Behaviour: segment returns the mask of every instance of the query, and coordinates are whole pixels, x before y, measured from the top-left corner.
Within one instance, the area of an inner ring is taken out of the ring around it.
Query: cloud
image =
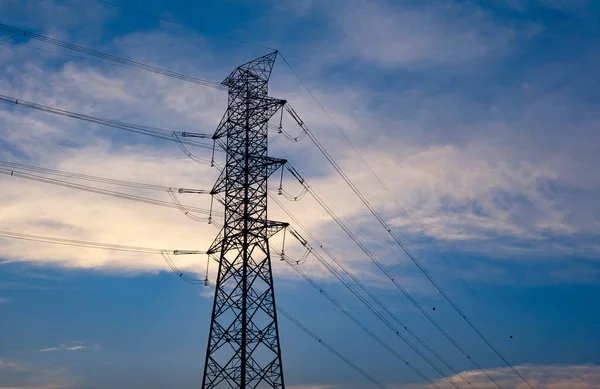
[[[592,365],[523,365],[515,367],[536,389],[592,389],[600,387],[600,366]],[[502,386],[507,389],[523,389],[529,386],[522,381],[508,368],[486,369],[486,371]],[[461,374],[474,386],[483,389],[498,387],[488,379],[484,374],[479,371],[466,371]],[[434,387],[430,385],[411,385],[409,386],[404,386],[403,389],[426,389]],[[457,382],[463,381],[458,377],[450,377]],[[444,385],[441,380],[435,383]]]
[[[61,351],[77,351],[84,350],[99,351],[102,347],[98,344],[92,344],[88,345],[84,344],[75,344],[71,345],[60,345],[60,346],[41,349],[38,351],[44,353],[48,352]],[[79,343],[78,341],[74,343]]]
[[[367,84],[319,85],[313,89],[411,217],[443,250],[462,251],[515,260],[579,255],[596,259],[600,248],[595,242],[600,232],[600,209],[594,200],[599,192],[600,182],[584,171],[600,162],[591,145],[596,144],[595,124],[599,121],[593,109],[577,100],[578,89],[548,89],[546,85],[567,85],[572,88],[576,82],[563,82],[563,74],[587,74],[584,69],[548,65],[530,74],[523,70],[518,85],[488,78],[477,81],[475,96],[468,81],[479,74],[469,74],[469,79],[450,80],[465,89],[445,90],[424,80],[415,87],[375,90]],[[225,93],[129,69],[53,58],[11,46],[0,46],[0,60],[10,65],[2,87],[5,93],[48,105],[104,117],[176,129],[212,133],[226,106]],[[217,171],[191,161],[173,145],[78,122],[3,105],[0,116],[2,138],[7,146],[0,151],[1,159],[100,176],[176,187],[211,188]],[[173,249],[207,249],[218,231],[212,226],[190,220],[177,210],[157,207],[2,176],[0,227],[18,232],[118,244]],[[367,46],[373,53],[359,53],[360,45],[348,48],[350,57],[363,54],[394,67],[420,63],[455,64],[482,58],[501,59],[507,52],[516,36],[516,27],[500,23],[490,14],[472,5],[387,10],[376,4],[356,2],[356,7],[342,6],[338,27],[348,29],[347,36],[340,37],[340,46],[364,39],[361,34],[380,34],[389,41],[376,39]],[[286,97],[361,190],[403,239],[416,246],[420,233],[306,95],[297,92],[297,84],[287,79],[273,83],[276,95]],[[394,245],[380,245],[382,228],[308,141],[290,146],[272,134],[283,150],[271,142],[271,155],[288,157],[310,183],[360,237],[381,256],[400,262]],[[162,257],[1,239],[5,259],[71,268],[89,268],[126,273],[168,271]],[[124,35],[103,44],[125,55],[206,75],[218,80],[230,72],[232,64],[217,63],[211,55],[192,57],[182,49],[172,49],[173,35],[152,31]],[[284,204],[352,269],[376,279],[368,262],[309,195],[300,202]],[[192,255],[173,258],[179,269],[203,276],[207,258]],[[97,184],[105,188],[170,202],[168,194]],[[388,52],[383,49],[395,35],[414,34],[414,43],[401,41],[410,46]],[[181,202],[206,209],[211,202],[207,196],[181,195]],[[311,259],[304,265],[311,276],[327,277],[317,262]],[[369,32],[363,27],[356,12],[379,20]],[[269,209],[271,219],[289,220],[272,202]],[[292,256],[302,256],[303,248],[293,241],[286,243]],[[274,260],[277,274],[293,277],[291,270]],[[302,190],[290,176],[284,182],[289,192]],[[191,34],[174,38],[200,40]],[[216,267],[210,262],[210,277],[216,275]],[[142,50],[151,39],[153,50]],[[381,100],[394,109],[378,107]],[[493,97],[482,102],[478,94]],[[564,128],[572,134],[564,140]]]
[[[483,9],[469,3],[449,2],[433,4],[426,6],[411,6],[404,4],[395,6],[381,2],[371,2],[355,0],[341,4],[331,11],[341,31],[342,48],[351,54],[370,62],[375,62],[386,66],[411,67],[427,64],[446,65],[455,65],[479,59],[502,56],[508,52],[519,35],[521,39],[536,31],[529,26],[528,31],[520,31],[514,27],[497,22]]]
[[[61,349],[57,347],[49,347],[51,348],[46,348],[38,350],[41,352],[46,352],[57,351]]]
[[[9,298],[1,297],[0,298],[0,304],[4,303],[8,303],[10,300]]]
[[[84,346],[79,345],[75,346],[68,347],[64,350],[69,351],[73,351],[82,350],[86,348],[85,346]]]

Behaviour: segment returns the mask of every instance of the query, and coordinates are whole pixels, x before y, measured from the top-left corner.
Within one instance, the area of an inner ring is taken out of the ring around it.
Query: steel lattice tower
[[[268,97],[268,83],[277,51],[237,67],[222,83],[228,87],[228,108],[213,136],[215,141],[225,137],[227,142],[218,141],[226,152],[226,164],[210,194],[224,194],[225,217],[223,229],[209,249],[210,253],[219,253],[219,264],[202,387],[206,389],[219,388],[284,388],[281,355],[268,238],[285,227],[287,223],[268,221],[267,216],[267,181],[269,176],[284,164],[285,160],[268,157],[267,153],[268,137],[268,121],[287,102]]]

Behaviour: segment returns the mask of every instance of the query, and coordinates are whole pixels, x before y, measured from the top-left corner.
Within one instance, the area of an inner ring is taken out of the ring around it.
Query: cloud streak
[[[533,386],[538,389],[593,389],[600,386],[600,367],[595,365],[523,365],[516,367],[519,372],[524,375]],[[507,368],[500,368],[498,369],[487,369],[487,372],[502,386],[507,389],[523,389],[529,386],[520,380]],[[479,371],[467,371],[462,373],[463,377],[471,382],[473,386],[483,389],[490,389],[497,386],[488,379],[484,374]],[[402,387],[404,389],[427,389],[434,387],[430,385],[411,385]],[[461,380],[457,377],[450,377],[456,379]],[[441,384],[442,380],[435,383]]]
[[[85,345],[87,344],[75,344],[71,345],[62,345],[55,347],[44,348],[39,350],[39,352],[43,353],[63,351],[78,351],[85,350],[98,351],[102,348],[101,345],[97,344]]]

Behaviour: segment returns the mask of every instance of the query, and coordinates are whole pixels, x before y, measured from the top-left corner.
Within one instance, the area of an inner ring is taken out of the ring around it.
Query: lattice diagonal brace
[[[287,223],[276,222],[267,220],[267,181],[269,176],[284,164],[285,160],[272,158],[267,156],[268,120],[287,102],[268,97],[268,83],[277,51],[237,67],[223,82],[229,89],[228,108],[214,135],[214,139],[225,137],[226,164],[211,193],[224,193],[225,216],[223,229],[208,251],[214,253],[221,253],[202,385],[203,389],[222,388],[242,389],[251,388],[284,388],[280,345],[268,240],[271,235],[286,227]]]

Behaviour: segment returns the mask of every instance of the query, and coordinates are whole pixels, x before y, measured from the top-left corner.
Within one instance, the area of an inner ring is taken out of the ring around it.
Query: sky
[[[260,1],[113,0],[124,9],[99,0],[0,0],[0,23],[219,84],[237,65],[279,49],[270,84],[270,96],[286,99],[367,200],[445,293],[520,375],[538,389],[600,388],[600,304],[600,175],[599,130],[600,3],[592,0],[400,0]],[[161,255],[84,248],[0,237],[0,389],[116,389],[193,388],[201,385],[212,304],[211,288],[186,283],[171,272]],[[293,222],[275,201],[269,199],[269,218],[289,222],[315,248],[298,267],[319,285],[316,289],[276,255],[272,257],[277,303],[335,350],[389,389],[451,388],[449,380],[461,387],[492,388],[521,389],[529,387],[473,330],[395,242],[307,137],[294,143],[275,130],[269,136],[269,155],[287,159],[372,255],[370,259],[309,194],[297,202],[272,194],[298,220]],[[213,134],[226,108],[228,92],[116,64],[0,30],[0,95],[89,115],[174,130]],[[190,148],[192,159],[174,143],[3,103],[0,107],[0,171],[7,162],[175,188],[211,189],[219,171],[193,158],[210,159],[210,149]],[[7,232],[161,249],[206,250],[219,232],[215,225],[188,217],[177,208],[155,206],[2,174],[0,178],[0,236]],[[300,389],[372,388],[371,383],[288,320],[279,317],[285,386]],[[319,263],[319,255],[333,265],[335,257],[395,316],[444,360],[438,360],[413,339],[421,353],[433,359],[441,374],[395,334]],[[172,256],[177,266],[192,277],[216,279],[216,263],[203,255]],[[61,178],[76,183],[173,203],[167,192]],[[449,341],[372,261],[382,264],[407,293],[461,348]],[[176,197],[182,204],[207,209],[211,203],[207,195],[181,194]],[[285,173],[282,187],[293,197],[303,189],[293,176]],[[288,237],[285,254],[300,259],[305,247]],[[303,131],[285,114],[282,125],[293,138]],[[350,313],[388,346],[387,350],[348,317]],[[396,357],[400,354],[429,379],[428,383]],[[341,305],[340,310],[319,291],[319,287]],[[274,248],[283,245],[281,234],[272,239]],[[269,185],[279,186],[276,174]]]

